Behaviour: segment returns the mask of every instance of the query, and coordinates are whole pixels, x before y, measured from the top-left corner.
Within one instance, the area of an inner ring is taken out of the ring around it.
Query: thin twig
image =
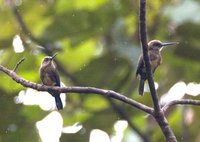
[[[152,99],[154,106],[155,111],[159,111],[160,109],[160,107],[158,97],[155,89],[154,80],[153,80],[151,68],[148,54],[147,36],[146,23],[146,0],[140,0],[140,38],[142,46],[143,52],[144,61],[146,69],[147,79],[148,77],[148,82],[152,98]]]
[[[167,142],[177,142],[177,140],[172,130],[169,126],[168,122],[164,115],[164,114],[161,109],[158,98],[157,93],[155,89],[154,81],[152,75],[152,74],[149,57],[148,54],[147,36],[146,23],[146,0],[140,0],[140,39],[141,41],[144,60],[146,71],[148,82],[150,90],[151,96],[153,102],[154,108],[154,115],[153,115],[155,119],[159,125],[164,135]]]
[[[0,65],[0,70],[7,74],[9,76],[14,80],[19,83],[25,87],[27,87],[40,91],[56,91],[62,93],[76,93],[89,94],[93,93],[94,94],[98,94],[104,96],[113,98],[117,100],[119,100],[134,107],[147,113],[152,115],[153,114],[153,110],[152,108],[142,104],[127,97],[111,90],[99,89],[100,88],[90,87],[57,87],[47,86],[39,84],[34,83],[24,79],[19,76],[14,72]]]
[[[18,67],[25,59],[26,58],[22,58],[16,65],[13,70],[15,73]]]
[[[200,100],[185,99],[180,99],[182,100],[174,100],[168,103],[162,108],[163,112],[166,112],[168,108],[169,108],[175,105],[191,105],[200,106]]]

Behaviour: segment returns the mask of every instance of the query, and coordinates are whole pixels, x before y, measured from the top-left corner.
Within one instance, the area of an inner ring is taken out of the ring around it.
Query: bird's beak
[[[178,44],[178,42],[164,42],[166,43],[162,43],[163,48],[164,46],[168,46]]]
[[[52,61],[58,53],[56,53],[51,57]]]

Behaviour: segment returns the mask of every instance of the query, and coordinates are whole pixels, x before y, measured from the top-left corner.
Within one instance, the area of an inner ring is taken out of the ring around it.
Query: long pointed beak
[[[161,44],[163,45],[161,46],[168,46],[172,45],[179,44],[178,42],[166,42]]]
[[[58,53],[55,53],[53,56],[51,56],[52,61]]]

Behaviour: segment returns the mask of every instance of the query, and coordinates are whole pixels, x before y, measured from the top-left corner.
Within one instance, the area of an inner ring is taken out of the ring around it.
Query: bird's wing
[[[142,73],[142,71],[144,67],[144,65],[143,56],[140,56],[137,67],[136,74],[136,78],[138,75],[138,74]]]
[[[40,71],[40,78],[43,84],[44,84],[43,79],[44,81],[44,74],[41,72],[43,72],[43,68],[41,68]]]
[[[57,70],[53,70],[51,73],[53,74],[49,76],[53,77],[52,78],[53,82],[55,82],[54,86],[60,86],[60,78],[58,73]]]

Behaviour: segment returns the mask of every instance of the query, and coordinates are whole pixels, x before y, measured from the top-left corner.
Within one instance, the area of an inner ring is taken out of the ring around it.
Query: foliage
[[[19,75],[33,82],[41,83],[38,72],[42,58],[48,53],[47,50],[53,52],[58,52],[56,59],[59,64],[58,69],[60,73],[62,82],[67,86],[73,86],[77,85],[86,86],[92,86],[114,90],[119,92],[147,105],[151,106],[151,100],[148,93],[143,97],[138,96],[137,87],[137,81],[134,76],[135,70],[140,52],[140,48],[138,36],[138,1],[128,0],[76,0],[72,1],[60,0],[55,1],[53,0],[15,1],[19,13],[24,21],[30,32],[28,35],[17,21],[17,18],[12,8],[12,3],[6,0],[0,2],[0,34],[0,56],[1,54],[0,64],[12,69],[22,57],[26,58],[17,71]],[[199,62],[199,52],[200,48],[198,43],[200,30],[199,25],[199,13],[191,8],[199,9],[200,5],[198,1],[191,0],[191,1],[184,0],[176,1],[148,1],[147,14],[148,31],[149,39],[158,39],[164,41],[177,41],[180,43],[177,48],[173,47],[163,50],[163,63],[154,76],[159,85],[158,93],[160,97],[166,92],[177,82],[183,79],[186,83],[193,82],[199,82],[200,75],[199,74],[200,69]],[[0,85],[0,102],[1,106],[0,128],[1,132],[0,141],[40,141],[35,126],[37,122],[50,113],[41,109],[37,106],[23,105],[17,104],[13,101],[20,91],[24,88],[0,72],[0,79],[2,82]],[[113,126],[116,121],[123,118],[112,108],[110,101],[102,97],[93,95],[71,94],[67,94],[66,105],[64,109],[61,113],[65,126],[80,122],[85,129],[75,134],[62,134],[61,141],[88,141],[91,130],[96,128],[104,130],[110,135],[114,134]],[[184,123],[184,114],[182,110],[184,106],[176,109],[172,109],[167,116],[170,124],[179,140],[186,139],[185,141],[199,141],[199,135],[197,125],[199,121],[198,113],[199,109],[190,108],[195,114],[190,123]],[[120,102],[114,102],[124,109],[132,121],[142,133],[147,133],[152,141],[163,141],[163,136],[159,128],[155,122],[147,118],[144,113],[125,105]],[[20,35],[26,50],[22,53],[15,53],[13,49],[12,42],[15,35]],[[124,137],[130,137],[135,131],[128,127]],[[30,35],[32,35],[47,45],[43,47],[40,43],[32,39]],[[180,15],[186,9],[194,16]],[[186,127],[193,126],[185,131],[179,126],[183,124]],[[187,132],[187,138],[183,135]],[[123,140],[128,142],[128,138]],[[71,75],[75,80],[71,79]]]

